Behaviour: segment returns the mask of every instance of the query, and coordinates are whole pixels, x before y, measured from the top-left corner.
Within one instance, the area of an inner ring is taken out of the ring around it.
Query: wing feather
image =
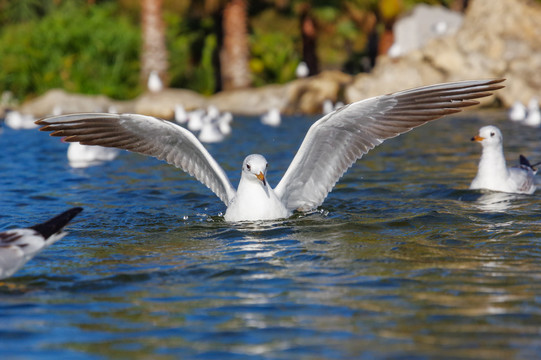
[[[290,211],[297,210],[307,211],[319,206],[346,170],[365,154],[385,140],[399,135],[428,122],[449,114],[459,112],[462,108],[478,104],[474,99],[488,96],[494,91],[503,87],[500,83],[505,79],[483,80],[465,81],[427,86],[376,97],[349,104],[322,118],[312,125],[306,135],[297,153],[282,179],[274,191]]]
[[[44,131],[51,131],[51,136],[61,136],[68,142],[79,142],[84,145],[98,145],[123,149],[155,157],[179,168],[193,176],[214,192],[227,206],[236,193],[224,171],[194,135],[186,129],[171,122],[148,116],[131,114],[83,113],[49,117],[36,121],[37,125],[45,125],[39,130]]]

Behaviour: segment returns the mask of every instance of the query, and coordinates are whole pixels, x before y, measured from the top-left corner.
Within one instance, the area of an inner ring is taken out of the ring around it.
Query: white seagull
[[[74,142],[69,144],[67,152],[67,157],[71,166],[75,168],[82,168],[108,161],[114,160],[120,152],[120,150],[115,148],[110,148],[99,146],[89,146]]]
[[[26,129],[32,129],[37,127],[35,123],[35,119],[33,115],[29,114],[24,114],[14,110],[8,110],[6,114],[4,121],[7,126],[15,130]]]
[[[52,131],[51,135],[64,137],[64,141],[120,148],[156,157],[165,161],[187,172],[212,190],[228,206],[224,217],[226,221],[267,220],[286,218],[296,211],[309,211],[321,205],[338,180],[354,162],[386,139],[395,137],[427,122],[460,111],[463,107],[479,104],[474,99],[490,95],[492,91],[502,88],[503,79],[454,82],[417,88],[372,98],[347,105],[323,117],[311,126],[284,176],[273,190],[266,179],[267,161],[262,155],[254,154],[245,158],[242,167],[241,177],[237,190],[232,186],[225,172],[210,154],[191,132],[171,122],[148,116],[133,114],[120,115],[95,113],[77,114],[45,118],[37,121],[43,131]]]
[[[147,86],[148,90],[154,93],[162,91],[164,86],[162,81],[157,71],[153,70],[152,70],[149,75],[147,83]]]
[[[270,109],[266,113],[262,115],[261,119],[261,123],[269,126],[276,127],[280,126],[281,122],[281,116],[280,111],[278,108],[274,107]]]
[[[495,126],[484,126],[479,130],[479,134],[474,136],[471,140],[479,142],[483,148],[482,155],[478,167],[478,171],[470,186],[470,189],[483,189],[508,193],[533,194],[536,189],[534,182],[534,178],[536,170],[523,155],[519,155],[520,166],[508,168],[506,162],[503,151],[503,137],[500,130]]]
[[[509,110],[508,115],[508,116],[511,121],[518,122],[524,121],[527,115],[527,110],[526,106],[520,101],[518,100],[513,103],[513,104]]]
[[[188,114],[182,104],[176,104],[174,108],[174,119],[176,123],[182,124],[186,123],[188,120]]]
[[[539,101],[537,97],[534,97],[529,100],[528,105],[528,111],[526,116],[523,122],[523,124],[534,127],[539,127],[541,124],[541,112],[539,106]]]
[[[62,213],[44,223],[35,225],[29,228],[8,230],[0,233],[0,280],[11,276],[36,255],[45,248],[64,237],[67,233],[63,232],[63,228],[78,214],[83,210],[79,207],[75,207]]]

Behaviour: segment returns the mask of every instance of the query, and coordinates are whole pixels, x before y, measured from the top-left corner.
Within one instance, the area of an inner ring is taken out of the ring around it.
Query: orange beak
[[[485,139],[485,138],[478,135],[476,135],[470,139],[472,140],[470,141],[475,141],[479,142]]]
[[[260,173],[256,175],[256,176],[258,179],[264,183],[262,184],[266,186],[266,182],[264,174],[261,171]]]

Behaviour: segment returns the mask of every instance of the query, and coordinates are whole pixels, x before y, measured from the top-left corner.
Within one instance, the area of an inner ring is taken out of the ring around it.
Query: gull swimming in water
[[[470,186],[470,189],[483,189],[510,193],[529,194],[533,194],[536,189],[534,182],[534,178],[536,170],[524,156],[520,155],[520,165],[516,167],[507,168],[503,150],[503,137],[500,130],[495,126],[484,126],[479,130],[479,134],[474,136],[471,140],[479,142],[483,148],[482,155],[478,167],[478,171]]]
[[[280,111],[278,108],[274,107],[270,109],[266,113],[261,116],[261,123],[269,126],[276,127],[280,126],[281,122],[281,116]]]
[[[75,168],[82,168],[108,161],[114,160],[119,154],[121,150],[114,148],[110,148],[99,146],[88,146],[75,142],[69,144],[67,152],[67,157],[71,166]]]
[[[511,121],[518,122],[524,121],[527,115],[527,110],[526,106],[520,101],[518,100],[513,103],[513,104],[511,108],[509,109],[508,116]]]
[[[0,280],[11,276],[36,255],[45,248],[64,237],[67,233],[63,232],[63,228],[78,214],[83,210],[79,207],[75,207],[60,214],[44,223],[35,225],[29,228],[8,230],[0,233]]]
[[[501,88],[503,79],[453,82],[422,87],[367,99],[349,104],[321,118],[310,127],[298,151],[278,185],[272,189],[266,177],[268,163],[262,155],[254,154],[247,156],[243,161],[240,181],[236,191],[231,184],[225,172],[193,133],[171,122],[148,116],[133,114],[116,114],[86,113],[44,118],[35,122],[43,126],[40,131],[52,131],[51,135],[64,137],[64,141],[121,148],[161,159],[187,172],[212,190],[228,206],[224,216],[225,221],[251,221],[287,218],[295,211],[310,211],[320,206],[335,184],[353,163],[386,139],[395,137],[416,127],[446,115],[459,112],[461,108],[478,104],[474,99],[484,97]]]
[[[33,115],[20,113],[19,111],[13,110],[9,110],[6,114],[4,121],[7,126],[15,130],[26,129],[32,129],[37,127],[35,123],[36,117],[35,119]]]
[[[539,106],[539,101],[537,97],[532,97],[528,103],[528,109],[527,114],[523,122],[523,124],[534,127],[539,127],[541,124],[541,112]]]

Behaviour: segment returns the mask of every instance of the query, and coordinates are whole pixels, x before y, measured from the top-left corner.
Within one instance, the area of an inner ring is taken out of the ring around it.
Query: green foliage
[[[252,72],[254,85],[259,86],[271,83],[284,83],[295,79],[295,70],[301,59],[295,48],[295,43],[291,37],[284,33],[260,33],[255,31],[250,40],[251,51],[250,68]]]
[[[91,94],[103,94],[117,98],[131,98],[139,93],[139,67],[140,33],[138,27],[134,26],[124,17],[116,13],[114,4],[87,7],[68,2],[42,18],[4,27],[0,37],[0,69],[0,91],[11,90],[17,97],[22,98],[30,94],[40,94],[51,88],[60,87],[72,92]]]
[[[182,18],[176,14],[167,13],[165,17],[167,32],[167,45],[169,53],[169,61],[170,67],[169,74],[171,87],[186,88],[208,95],[214,93],[216,89],[216,79],[217,75],[214,60],[218,50],[217,37],[214,31],[215,24],[211,18],[206,18],[199,22],[195,25],[188,20]]]

